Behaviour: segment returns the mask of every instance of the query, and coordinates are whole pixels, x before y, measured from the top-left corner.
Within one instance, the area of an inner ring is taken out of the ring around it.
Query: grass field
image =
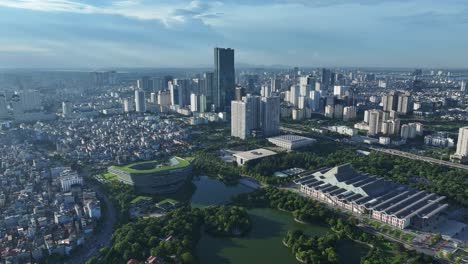
[[[131,203],[132,204],[136,203],[142,200],[152,200],[152,198],[147,196],[138,196],[132,200]]]
[[[114,168],[130,173],[150,173],[168,170],[173,169],[182,168],[187,166],[190,164],[187,160],[177,157],[174,158],[178,161],[178,164],[165,166],[161,167],[151,168],[153,169],[141,170],[133,169],[130,167],[137,165],[150,163],[154,163],[156,161],[149,161],[134,163],[123,166],[112,166],[112,168]]]
[[[106,173],[102,175],[104,179],[108,181],[112,181],[117,180],[117,176],[111,173]]]

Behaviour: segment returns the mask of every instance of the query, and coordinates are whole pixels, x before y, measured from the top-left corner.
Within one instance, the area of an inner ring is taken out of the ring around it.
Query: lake
[[[294,263],[298,263],[289,249],[282,245],[282,240],[288,230],[299,229],[310,235],[319,236],[332,231],[328,228],[320,225],[308,224],[303,224],[295,222],[291,213],[267,208],[257,208],[248,211],[254,224],[249,234],[244,237],[238,238],[218,238],[203,234],[201,239],[198,244],[197,252],[200,259],[200,263],[237,263],[241,264],[248,263],[270,263],[275,264]],[[218,204],[223,204],[229,202],[230,198],[239,194],[253,191],[252,188],[240,184],[231,186],[227,186],[222,182],[216,179],[203,176],[192,181],[197,186],[191,200],[192,205],[196,207]],[[347,264],[360,263],[360,259],[367,254],[368,250],[366,246],[347,240],[339,242],[337,249],[341,262]]]

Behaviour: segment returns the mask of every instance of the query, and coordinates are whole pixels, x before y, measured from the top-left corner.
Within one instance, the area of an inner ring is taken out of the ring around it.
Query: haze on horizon
[[[163,0],[159,1],[139,0],[0,0],[0,68],[141,67],[204,67],[213,65],[213,46],[230,47],[236,49],[236,62],[251,65],[346,66],[365,67],[433,67],[466,68],[468,60],[466,49],[468,45],[468,2],[460,0],[434,1],[424,0],[405,1],[401,0],[250,0],[194,0]]]

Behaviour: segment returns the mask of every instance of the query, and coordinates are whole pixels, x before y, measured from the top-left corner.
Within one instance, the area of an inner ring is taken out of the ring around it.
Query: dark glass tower
[[[234,50],[229,48],[214,48],[214,74],[213,79],[214,95],[213,102],[217,110],[222,111],[228,111],[229,109],[231,100],[233,100],[235,93],[235,79],[234,56]]]

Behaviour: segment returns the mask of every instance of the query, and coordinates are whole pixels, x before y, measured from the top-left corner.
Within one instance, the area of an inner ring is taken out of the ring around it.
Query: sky
[[[379,67],[468,68],[468,1],[464,0],[233,0],[0,0],[0,68],[90,68],[123,67],[205,67],[213,65],[213,47],[234,47],[236,54],[236,63],[244,65],[324,66]]]

